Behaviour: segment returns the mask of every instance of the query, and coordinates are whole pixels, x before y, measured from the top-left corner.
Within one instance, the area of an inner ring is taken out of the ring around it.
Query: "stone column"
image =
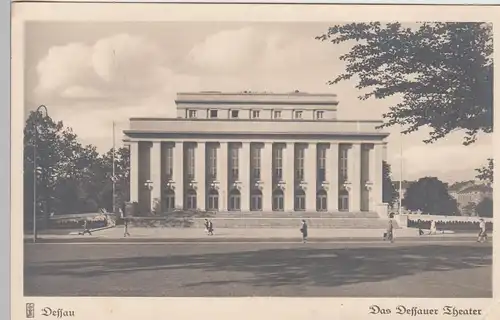
[[[239,152],[239,179],[241,182],[241,211],[246,212],[250,211],[250,197],[251,191],[253,187],[250,183],[251,183],[250,176],[250,142],[242,142],[242,146]]]
[[[263,188],[262,192],[263,196],[263,212],[272,212],[272,193],[273,187],[272,182],[272,142],[265,142],[263,147],[261,151],[261,179],[263,183]]]
[[[351,184],[351,189],[349,192],[349,211],[354,212],[360,212],[361,188],[361,143],[354,143],[349,150],[348,160],[349,166],[349,175],[348,179]]]
[[[305,181],[307,185],[305,192],[306,196],[306,211],[316,211],[316,204],[317,170],[317,147],[316,143],[309,143],[305,151],[305,161],[304,165],[305,175]]]
[[[295,160],[294,150],[295,144],[290,142],[285,144],[286,146],[283,151],[283,174],[286,185],[285,184],[284,197],[284,211],[290,212],[294,210],[294,187],[295,189],[294,180],[295,173],[294,168],[294,158]]]
[[[384,148],[384,144],[375,144],[370,154],[370,173],[371,179],[373,183],[372,187],[371,196],[373,205],[370,208],[370,212],[376,210],[376,206],[383,203],[383,168]]]
[[[184,207],[184,173],[183,175],[184,169],[184,153],[183,142],[176,142],[173,151],[173,155],[174,159],[173,164],[173,178],[175,185],[175,204],[176,208],[183,209]]]
[[[220,183],[219,194],[220,201],[219,202],[219,210],[224,212],[228,210],[228,194],[229,190],[228,185],[228,142],[220,142],[217,157],[217,179]]]
[[[150,210],[154,213],[161,213],[162,208],[161,207],[162,184],[161,169],[161,142],[157,141],[153,141],[151,145],[150,154],[150,179],[152,183],[151,198],[151,205]]]
[[[203,211],[206,210],[206,187],[205,183],[206,179],[205,175],[206,167],[206,163],[205,159],[206,155],[206,146],[205,142],[198,142],[196,147],[195,154],[195,175],[197,198],[197,205],[198,209]]]
[[[130,202],[139,202],[139,142],[135,141],[132,141],[129,143],[130,153]]]
[[[329,184],[328,197],[328,211],[333,212],[338,211],[339,184],[338,171],[339,173],[339,143],[335,142],[331,142],[329,148],[327,149],[326,162],[327,162],[326,169],[326,174],[327,180]]]

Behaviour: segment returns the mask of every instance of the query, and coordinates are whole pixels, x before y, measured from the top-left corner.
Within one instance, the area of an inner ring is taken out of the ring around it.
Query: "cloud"
[[[163,87],[172,76],[172,72],[165,66],[167,59],[166,53],[157,46],[142,37],[125,34],[119,34],[114,36],[101,39],[92,44],[74,43],[50,48],[47,54],[37,65],[38,85],[35,91],[38,96],[53,101],[62,98],[68,99],[105,98],[119,100],[124,100],[145,96]]]
[[[186,58],[187,62],[198,68],[209,72],[241,74],[242,72],[246,74],[257,73],[261,75],[280,71],[293,72],[297,69],[302,73],[304,69],[311,68],[311,64],[318,64],[331,57],[331,53],[338,49],[333,46],[326,46],[312,36],[296,35],[291,37],[289,33],[270,29],[247,27],[239,29],[226,30],[207,36],[203,41],[193,46]]]

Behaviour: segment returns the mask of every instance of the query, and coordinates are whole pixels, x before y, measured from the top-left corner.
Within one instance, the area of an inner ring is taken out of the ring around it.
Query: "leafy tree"
[[[493,172],[494,166],[492,157],[488,159],[488,164],[485,166],[476,170],[478,173],[476,177],[476,178],[489,184],[493,184]]]
[[[411,211],[416,211],[420,210],[424,213],[438,215],[456,215],[458,212],[458,208],[456,200],[449,195],[447,185],[435,177],[424,177],[413,183],[407,188],[401,204]]]
[[[31,112],[27,120],[24,131],[24,194],[25,226],[32,220],[33,206],[33,178],[34,166],[33,162],[35,139],[35,123],[37,124],[38,136],[37,143],[37,194],[38,214],[47,218],[50,213],[59,214],[67,214],[85,212],[95,212],[100,208],[112,209],[112,167],[111,152],[101,156],[93,145],[83,146],[70,128],[66,128],[61,121],[55,122],[51,117],[42,117],[41,113]],[[122,202],[128,199],[129,157],[127,148],[121,148],[116,151],[117,198]]]
[[[69,166],[77,148],[76,136],[68,129],[64,128],[63,123],[54,121],[49,117],[43,117],[40,112],[31,112],[28,117],[24,131],[24,206],[26,217],[32,220],[33,204],[34,154],[34,147],[36,142],[37,174],[37,199],[36,203],[40,206],[36,211],[47,218],[49,213],[55,211],[59,197],[55,192],[57,186],[61,181],[69,177]],[[35,143],[35,130],[38,130],[38,138]]]
[[[464,205],[462,212],[467,215],[470,216],[472,216],[476,211],[476,203],[472,202],[469,202],[465,207]]]
[[[339,58],[347,63],[345,72],[337,76],[328,83],[333,84],[353,78],[357,79],[356,88],[369,90],[358,98],[364,100],[370,98],[382,99],[396,95],[402,96],[401,102],[390,107],[390,111],[382,116],[387,120],[381,127],[387,127],[399,124],[405,128],[403,133],[410,133],[428,125],[432,130],[426,143],[431,143],[458,129],[465,130],[464,144],[470,144],[476,141],[478,133],[483,132],[489,133],[493,131],[493,41],[491,24],[476,22],[429,22],[421,23],[415,28],[407,27],[398,22],[385,24],[375,23],[356,23],[335,25],[317,39],[335,44],[354,42],[349,52]]]
[[[383,202],[389,204],[390,207],[392,207],[397,199],[398,199],[398,193],[392,181],[391,172],[391,165],[385,161],[383,161]]]
[[[482,199],[482,201],[478,203],[475,209],[478,216],[483,217],[493,217],[493,202],[492,198],[486,197]]]

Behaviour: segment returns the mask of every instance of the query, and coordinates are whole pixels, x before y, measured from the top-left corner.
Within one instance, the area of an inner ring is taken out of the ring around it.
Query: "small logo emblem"
[[[35,307],[34,303],[26,303],[26,318],[34,318],[35,312]]]

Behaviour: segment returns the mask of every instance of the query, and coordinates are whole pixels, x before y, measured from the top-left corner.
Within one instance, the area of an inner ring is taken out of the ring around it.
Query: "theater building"
[[[175,101],[177,108],[177,118],[131,118],[124,140],[130,147],[130,201],[138,203],[140,210],[156,212],[180,209],[192,209],[225,212],[249,212],[260,211],[271,214],[275,212],[356,212],[365,211],[376,212],[385,217],[388,207],[382,203],[382,163],[385,158],[387,133],[377,128],[383,121],[361,120],[337,120],[337,97],[332,94],[312,94],[296,92],[283,94],[246,92],[234,93],[208,92],[178,93]]]

